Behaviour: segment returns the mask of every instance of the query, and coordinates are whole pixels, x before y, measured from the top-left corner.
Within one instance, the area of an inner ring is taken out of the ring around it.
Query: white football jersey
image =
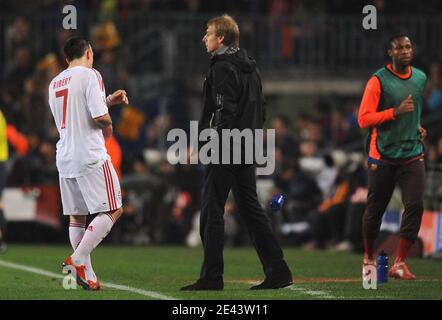
[[[98,71],[92,68],[77,66],[63,71],[52,80],[49,86],[49,103],[60,137],[57,146],[56,164],[61,178],[73,178],[86,175],[103,164],[109,157],[106,150],[102,131],[95,123],[93,119],[108,113],[104,84],[101,76]]]

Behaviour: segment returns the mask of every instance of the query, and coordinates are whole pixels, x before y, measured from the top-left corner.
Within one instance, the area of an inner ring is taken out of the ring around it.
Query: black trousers
[[[253,243],[263,266],[264,274],[269,275],[273,270],[284,266],[283,253],[271,228],[270,220],[258,202],[256,190],[256,183],[255,166],[237,165],[215,165],[211,164],[206,167],[205,179],[203,189],[202,206],[200,220],[200,233],[204,250],[204,260],[201,270],[200,279],[211,280],[222,280],[224,269],[223,255],[224,239],[224,206],[231,188],[240,213],[247,227]]]
[[[400,236],[412,242],[416,241],[421,223],[423,211],[423,201],[425,182],[425,169],[424,160],[423,158],[407,164],[401,165],[384,165],[380,166],[372,165],[369,166],[367,208],[363,217],[363,233],[364,239],[375,240],[379,232],[383,214],[390,200],[397,182],[401,190],[402,200],[404,207],[400,229]]]

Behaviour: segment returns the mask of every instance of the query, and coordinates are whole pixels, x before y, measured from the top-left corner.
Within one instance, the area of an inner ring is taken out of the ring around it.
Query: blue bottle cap
[[[381,251],[378,256],[378,265],[379,263],[383,264],[387,263],[388,265],[388,255],[383,251]]]
[[[282,194],[278,194],[278,195],[273,196],[272,201],[271,199],[270,207],[272,211],[277,211],[281,209],[284,203],[284,197]]]

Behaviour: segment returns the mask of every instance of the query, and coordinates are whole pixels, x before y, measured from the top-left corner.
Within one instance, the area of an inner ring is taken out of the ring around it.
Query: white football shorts
[[[113,211],[122,207],[121,191],[118,177],[110,160],[106,160],[103,165],[85,176],[73,178],[60,178],[60,187],[63,210],[63,215],[82,215]]]

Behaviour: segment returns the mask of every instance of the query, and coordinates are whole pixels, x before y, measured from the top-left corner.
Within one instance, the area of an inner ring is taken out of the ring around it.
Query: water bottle
[[[284,196],[281,194],[277,194],[279,195],[275,195],[272,199],[270,205],[271,210],[275,212],[280,210],[282,207],[284,203]]]
[[[378,284],[385,283],[388,281],[388,255],[383,251],[381,251],[378,256],[377,261],[377,280]]]

